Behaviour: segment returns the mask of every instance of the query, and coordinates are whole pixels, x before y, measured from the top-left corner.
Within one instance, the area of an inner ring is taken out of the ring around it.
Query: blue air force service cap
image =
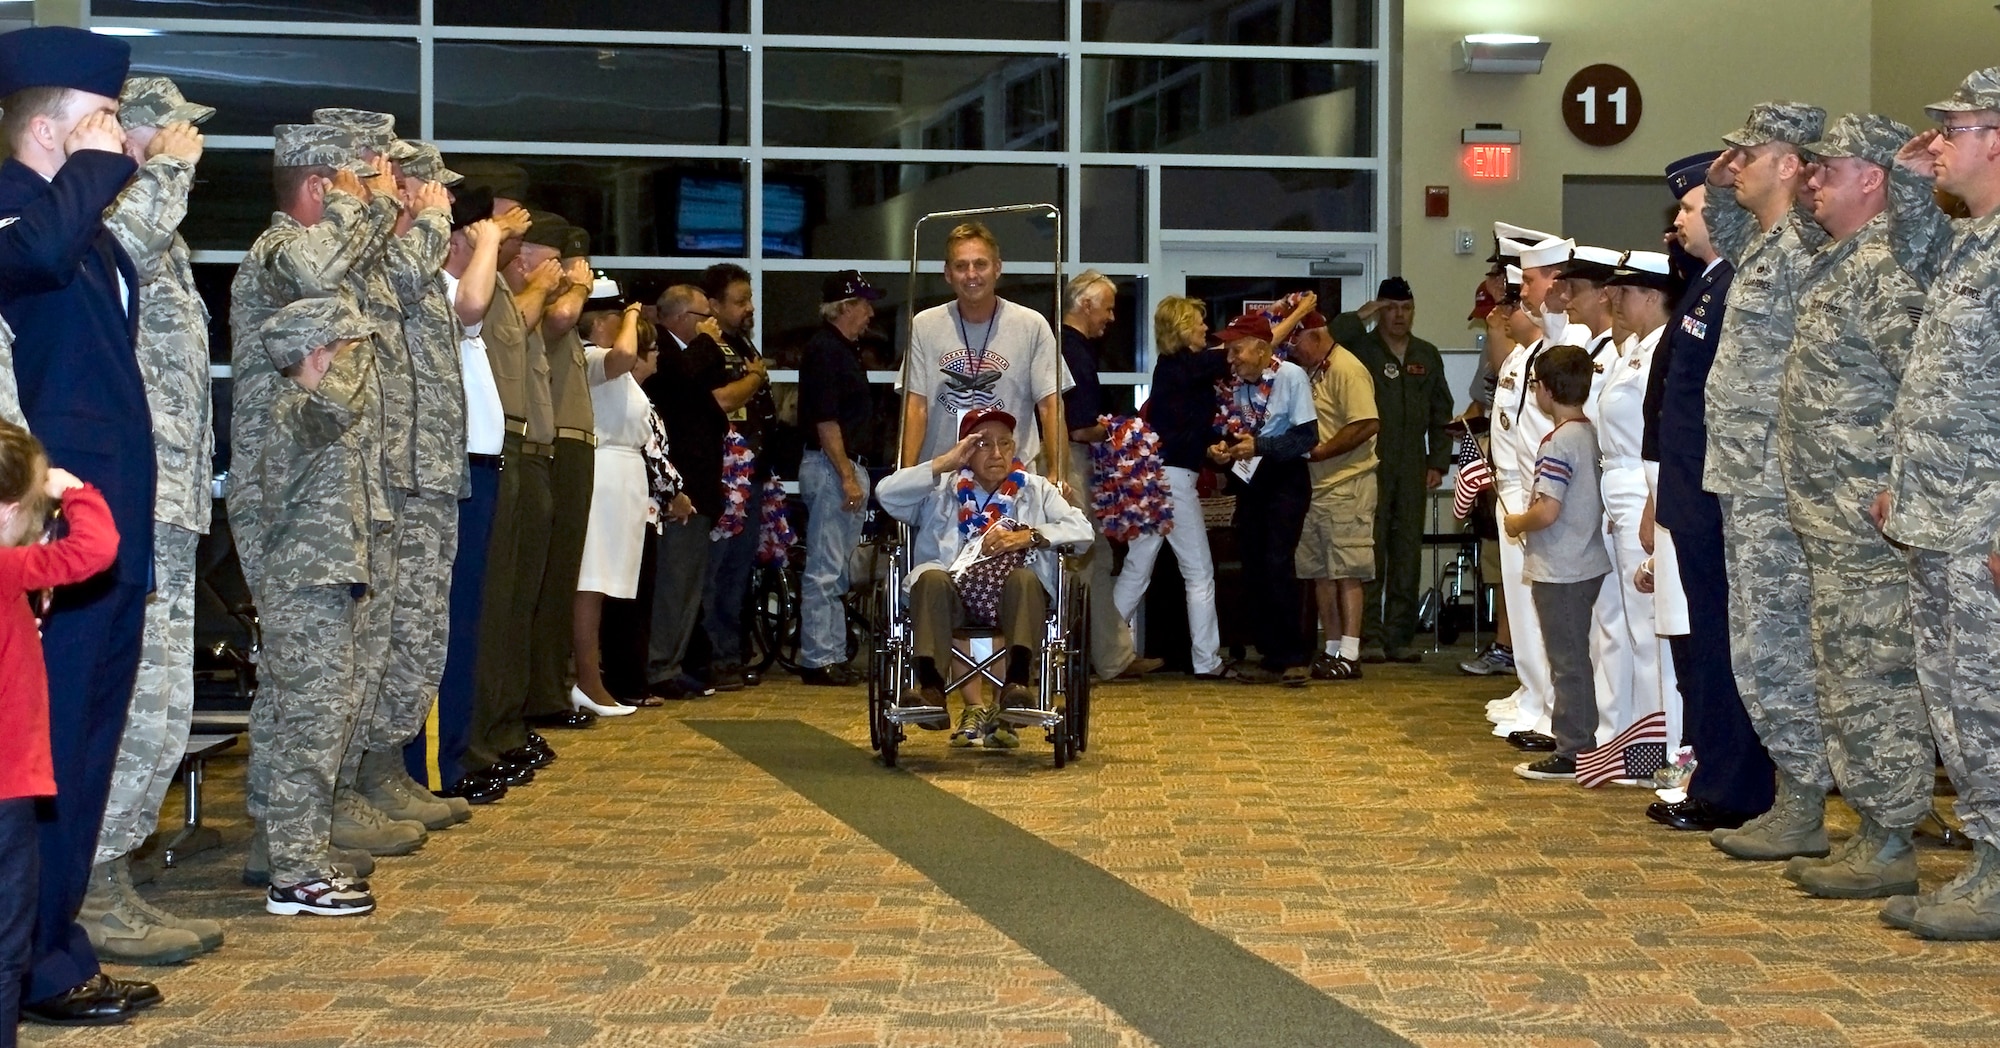
[[[119,97],[130,65],[130,47],[124,40],[70,27],[33,27],[0,34],[0,98],[25,89],[40,87],[68,88],[115,99]]]
[[[1695,187],[1705,183],[1708,167],[1722,154],[1720,150],[1699,153],[1679,159],[1667,165],[1665,170],[1668,186],[1677,200],[1682,198]]]

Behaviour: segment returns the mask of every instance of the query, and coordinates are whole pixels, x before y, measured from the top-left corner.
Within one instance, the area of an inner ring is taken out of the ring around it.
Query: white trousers
[[[1165,467],[1174,524],[1169,535],[1149,534],[1129,543],[1127,555],[1113,591],[1116,612],[1136,631],[1137,611],[1143,602],[1162,543],[1171,543],[1184,581],[1189,622],[1193,670],[1197,673],[1214,673],[1220,670],[1218,619],[1215,600],[1214,569],[1203,520],[1195,471],[1176,467]]]
[[[1641,544],[1639,532],[1649,490],[1643,467],[1606,469],[1600,484],[1611,529],[1610,550],[1618,585],[1606,585],[1606,596],[1616,595],[1622,607],[1622,634],[1605,638],[1607,644],[1615,643],[1617,672],[1623,673],[1626,686],[1622,693],[1607,694],[1600,685],[1598,741],[1600,745],[1644,716],[1667,710],[1670,739],[1677,739],[1680,718],[1678,690],[1668,643],[1658,633],[1656,618],[1656,595],[1639,592],[1634,577],[1648,558]],[[1657,587],[1661,569],[1656,558],[1654,572]],[[1656,529],[1656,551],[1665,532]]]
[[[1551,715],[1553,704],[1552,676],[1529,583],[1523,577],[1525,547],[1520,539],[1503,535],[1499,543],[1502,581],[1513,642],[1513,650],[1519,685],[1511,697],[1513,704],[1511,715],[1497,722],[1493,734],[1502,738],[1517,730],[1552,733]],[[1501,483],[1496,490],[1506,512],[1521,512],[1529,502],[1529,493],[1524,487]]]

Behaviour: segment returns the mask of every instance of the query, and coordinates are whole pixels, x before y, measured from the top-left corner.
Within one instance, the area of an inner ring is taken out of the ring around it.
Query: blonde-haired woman
[[[1160,441],[1173,513],[1173,528],[1168,535],[1146,534],[1132,542],[1113,592],[1117,612],[1130,623],[1144,598],[1162,541],[1172,544],[1185,585],[1193,670],[1197,677],[1220,678],[1221,669],[1213,567],[1196,484],[1207,446],[1215,441],[1216,383],[1230,374],[1225,352],[1207,349],[1208,329],[1201,301],[1173,295],[1162,301],[1154,316],[1154,328],[1157,353],[1146,414]]]

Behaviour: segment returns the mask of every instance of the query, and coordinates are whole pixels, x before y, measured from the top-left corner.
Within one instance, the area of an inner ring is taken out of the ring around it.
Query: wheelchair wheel
[[[787,670],[795,672],[799,640],[799,579],[796,571],[788,566],[757,567],[752,577],[752,589],[749,600],[749,633],[753,655],[745,662],[762,673],[778,662]]]
[[[1073,755],[1073,736],[1069,719],[1066,716],[1051,729],[1049,734],[1053,752],[1053,761],[1055,769],[1062,769]],[[1062,696],[1057,696],[1058,702],[1055,704],[1059,707],[1067,705]]]
[[[1086,652],[1090,629],[1090,612],[1087,600],[1079,600],[1072,623],[1072,634],[1068,648],[1068,682],[1065,718],[1069,729],[1067,733],[1071,758],[1075,757],[1087,749],[1090,689],[1090,668]]]

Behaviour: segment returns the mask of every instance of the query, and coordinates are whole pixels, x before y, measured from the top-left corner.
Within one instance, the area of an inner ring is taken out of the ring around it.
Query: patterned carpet
[[[495,1046],[1173,1045],[1203,1043],[1169,1034],[1153,1039],[908,864],[683,720],[799,721],[853,743],[855,764],[881,776],[912,774],[1126,883],[1411,1042],[1423,1046],[2000,1045],[2000,946],[1926,944],[1877,923],[1874,903],[1810,900],[1779,878],[1775,866],[1739,862],[1640,817],[1648,792],[1523,782],[1507,773],[1515,754],[1485,734],[1480,707],[1510,685],[1457,676],[1454,653],[1421,667],[1370,668],[1367,681],[1295,692],[1197,684],[1177,677],[1098,690],[1090,753],[1059,773],[1033,731],[1017,754],[949,751],[938,733],[913,737],[897,773],[870,766],[860,695],[779,683],[551,736],[562,758],[530,786],[376,872],[377,915],[342,921],[268,917],[236,879],[243,841],[240,754],[210,766],[211,821],[226,839],[146,890],[165,907],[224,920],[231,939],[218,953],[176,969],[151,969],[168,1001],[129,1027],[61,1032],[24,1027],[26,1045],[490,1047]],[[1921,856],[1927,886],[1951,875],[1965,854],[1929,847]],[[1839,833],[1854,820],[1836,804]]]

